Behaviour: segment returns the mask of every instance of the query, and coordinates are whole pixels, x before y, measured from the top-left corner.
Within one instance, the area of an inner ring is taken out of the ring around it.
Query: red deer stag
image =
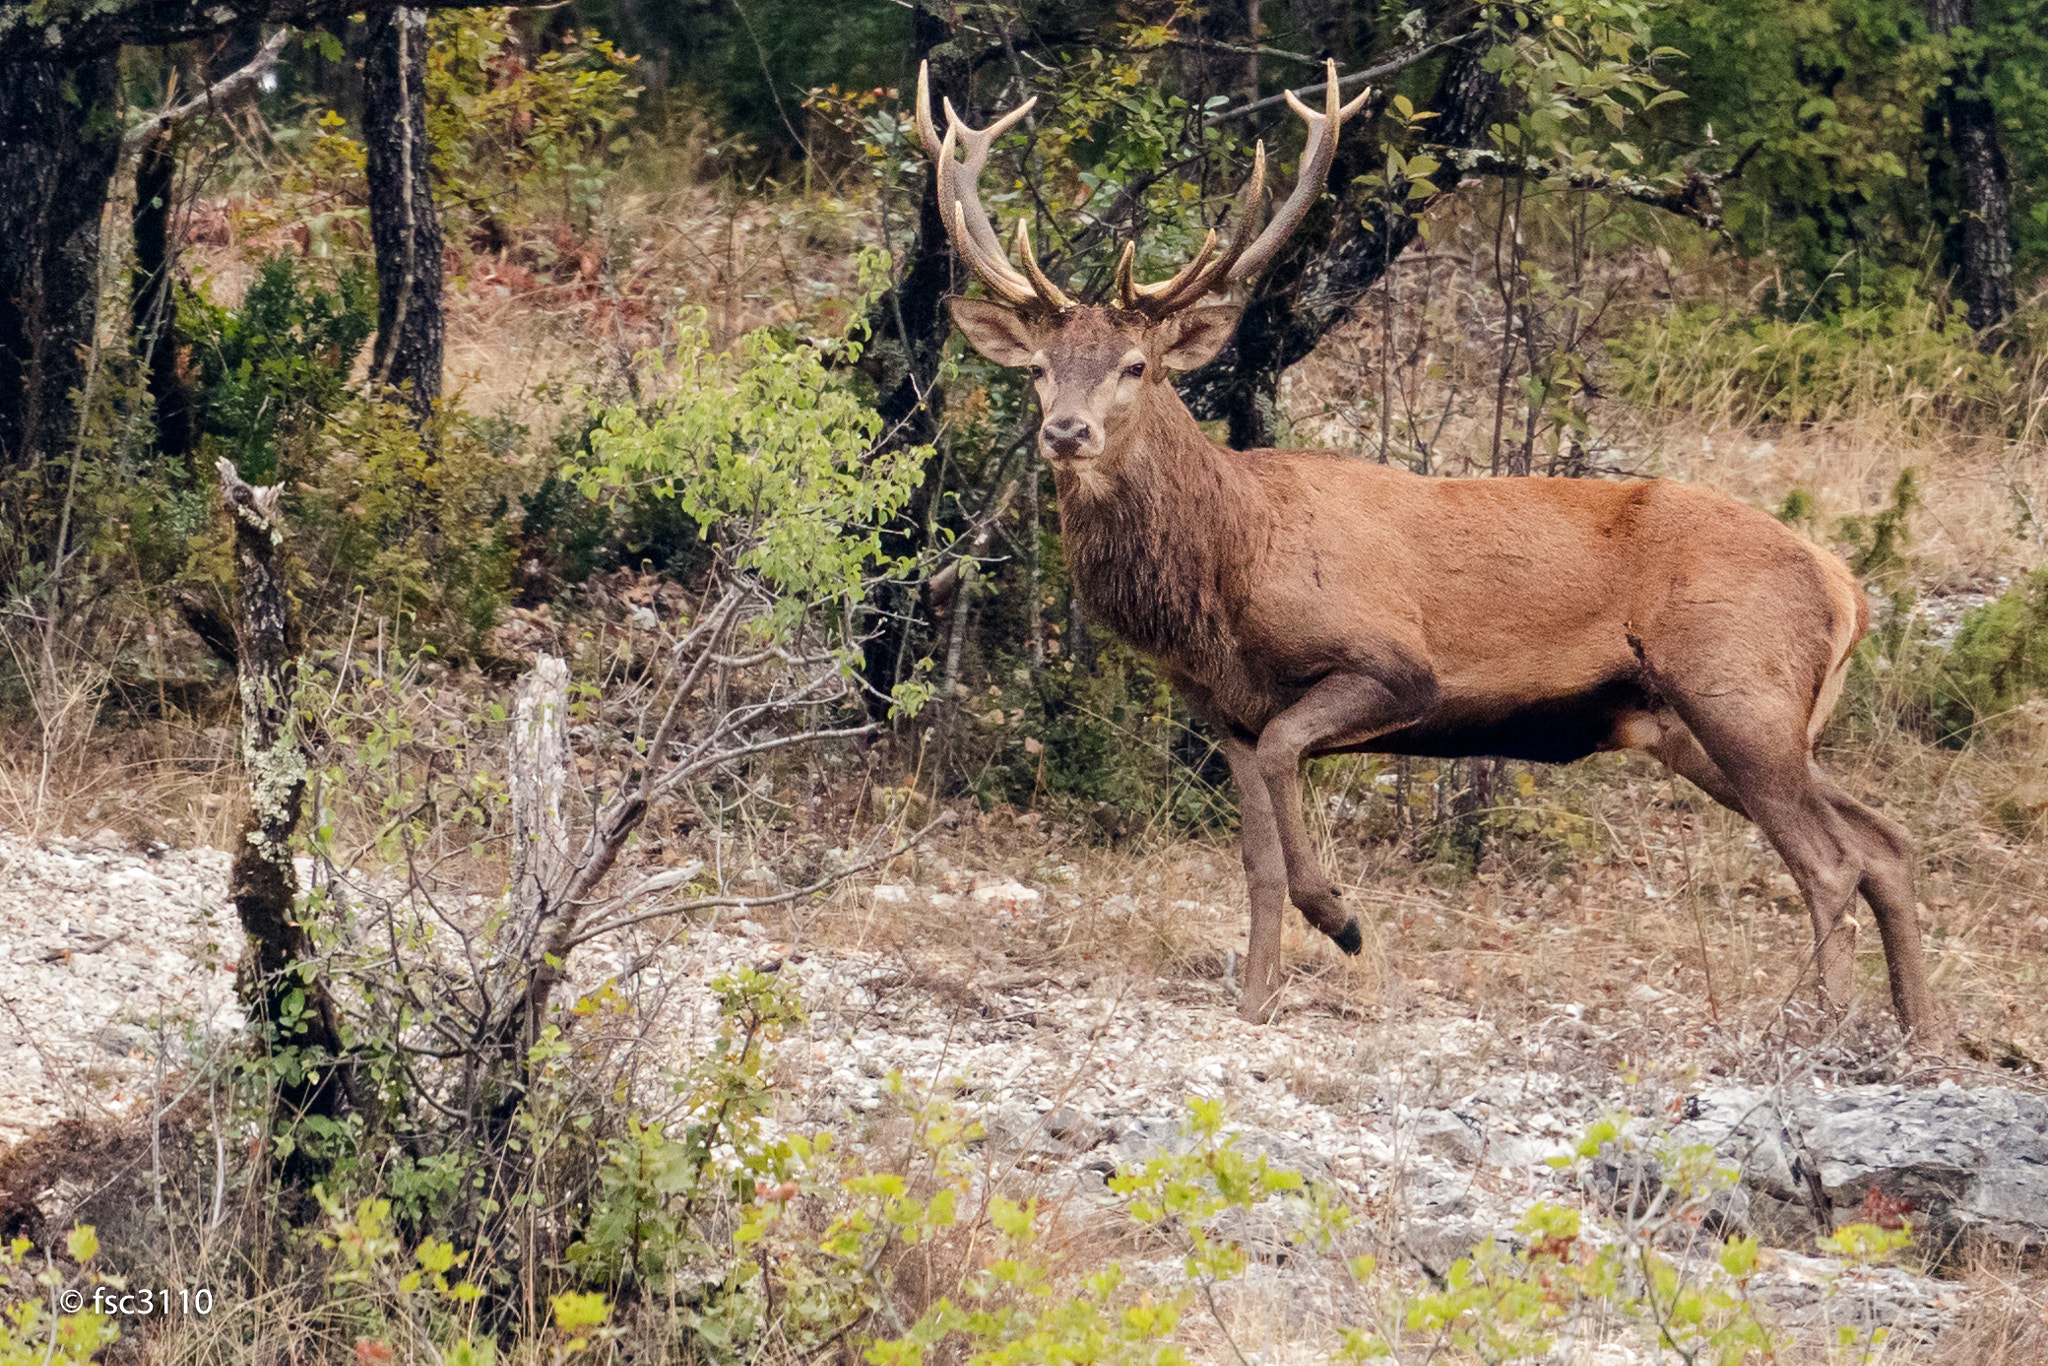
[[[1717,492],[1666,481],[1430,478],[1324,451],[1230,450],[1205,437],[1166,376],[1206,363],[1230,337],[1239,309],[1199,302],[1256,277],[1321,194],[1341,125],[1366,97],[1341,105],[1333,64],[1321,113],[1287,97],[1309,129],[1294,192],[1254,237],[1265,162],[1260,148],[1227,246],[1214,233],[1170,280],[1137,284],[1126,244],[1110,302],[1077,303],[1046,277],[1019,222],[1019,271],[1008,258],[975,189],[993,141],[1029,111],[1029,102],[980,132],[964,126],[948,100],[943,140],[933,124],[926,76],[921,70],[916,115],[954,247],[993,297],[950,300],[954,320],[984,357],[1029,371],[1043,412],[1038,441],[1054,473],[1067,565],[1087,607],[1129,643],[1159,661],[1192,711],[1218,734],[1242,794],[1242,850],[1252,909],[1241,1015],[1265,1021],[1279,1002],[1284,898],[1348,954],[1360,949],[1360,926],[1315,858],[1301,814],[1304,759],[1343,752],[1508,757],[1562,764],[1602,750],[1642,749],[1760,827],[1785,860],[1811,911],[1822,1002],[1839,1010],[1851,996],[1856,894],[1874,911],[1901,1024],[1924,1036],[1932,1029],[1906,832],[1837,789],[1811,757],[1869,613],[1858,583],[1842,564],[1764,514]]]

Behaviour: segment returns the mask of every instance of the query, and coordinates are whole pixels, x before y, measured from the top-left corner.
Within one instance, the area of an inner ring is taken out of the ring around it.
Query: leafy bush
[[[2036,570],[1995,601],[1968,614],[1949,649],[1940,674],[1940,694],[1936,710],[1944,737],[1966,736],[2048,688],[2048,570]]]
[[[638,59],[620,52],[593,29],[577,29],[552,42],[521,34],[512,9],[440,10],[430,21],[427,86],[437,201],[467,218],[483,245],[496,249],[532,225],[537,201],[585,231],[617,166],[607,158],[626,150],[620,131],[641,91],[630,82]]]
[[[949,759],[962,781],[981,803],[1067,811],[1087,819],[1101,835],[1126,836],[1157,822],[1178,832],[1207,828],[1232,818],[1236,807],[1226,767],[1207,736],[1193,729],[1164,679],[1148,661],[1118,642],[1106,642],[1089,668],[1065,659],[1037,671],[1012,670],[1009,681],[958,699],[960,715]]]
[[[487,636],[511,592],[513,564],[509,510],[527,471],[494,454],[470,421],[444,410],[420,430],[403,407],[357,398],[333,416],[317,442],[323,457],[289,503],[306,576],[300,590],[310,634],[329,635],[385,621],[394,644],[408,654],[423,648],[458,660],[487,653]]]
[[[117,1341],[120,1336],[109,1311],[102,1309],[104,1291],[111,1290],[117,1300],[128,1287],[99,1275],[92,1265],[100,1246],[93,1227],[75,1227],[66,1238],[65,1254],[80,1270],[77,1275],[67,1275],[50,1256],[32,1278],[37,1290],[29,1297],[0,1306],[0,1366],[88,1366],[102,1348]],[[28,1270],[32,1245],[24,1238],[0,1248],[0,1279]],[[67,1295],[74,1297],[76,1307],[65,1302]]]
[[[604,412],[584,454],[568,470],[585,496],[618,507],[643,494],[674,505],[729,557],[732,568],[759,579],[777,598],[775,625],[781,628],[830,601],[852,612],[870,575],[905,567],[884,553],[880,527],[906,503],[921,476],[929,447],[877,451],[881,418],[827,370],[825,352],[766,328],[749,333],[724,355],[713,349],[702,313],[682,324],[662,366],[642,379],[653,397]]]
[[[303,474],[311,435],[346,401],[349,372],[359,351],[375,329],[375,287],[360,261],[343,267],[323,286],[288,253],[265,257],[238,308],[214,304],[202,292],[185,291],[180,297],[180,333],[191,340],[197,371],[202,469],[225,455],[251,483],[275,482]]]

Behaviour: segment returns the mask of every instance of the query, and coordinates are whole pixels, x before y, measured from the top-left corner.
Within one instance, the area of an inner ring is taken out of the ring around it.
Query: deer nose
[[[1089,440],[1091,435],[1090,427],[1084,419],[1072,417],[1060,417],[1047,420],[1041,428],[1042,439],[1055,455],[1065,458],[1070,458],[1077,454]]]

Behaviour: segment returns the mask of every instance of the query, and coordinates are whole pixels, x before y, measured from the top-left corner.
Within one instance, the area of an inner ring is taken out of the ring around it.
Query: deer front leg
[[[1256,760],[1275,818],[1290,898],[1310,922],[1350,955],[1362,948],[1361,929],[1313,853],[1301,808],[1302,766],[1307,755],[1361,745],[1420,716],[1434,698],[1435,684],[1425,673],[1422,683],[1395,690],[1376,676],[1343,674],[1328,676],[1264,728],[1257,743]]]
[[[1281,986],[1281,941],[1288,884],[1287,871],[1271,801],[1254,748],[1226,734],[1220,742],[1241,795],[1241,853],[1247,879],[1251,911],[1248,948],[1239,1008],[1240,1017],[1252,1023],[1268,1023],[1277,1007]]]

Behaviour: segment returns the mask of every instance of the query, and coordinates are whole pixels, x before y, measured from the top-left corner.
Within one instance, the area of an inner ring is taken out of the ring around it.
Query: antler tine
[[[927,155],[936,161],[939,157],[942,143],[932,119],[930,102],[928,62],[920,62],[914,110],[915,126]]]
[[[1308,124],[1309,134],[1293,191],[1261,233],[1253,235],[1265,177],[1264,143],[1256,145],[1254,165],[1228,248],[1211,257],[1214,233],[1197,258],[1171,279],[1150,286],[1132,283],[1129,271],[1130,249],[1118,267],[1117,288],[1122,305],[1160,318],[1191,305],[1209,293],[1258,275],[1270,262],[1319,197],[1328,178],[1341,125],[1366,104],[1372,92],[1368,89],[1348,104],[1342,102],[1335,63],[1326,64],[1325,109],[1311,110],[1288,91],[1287,104]]]
[[[1056,309],[1071,307],[1072,301],[1043,272],[1037,263],[1036,256],[1029,234],[1027,220],[1020,217],[1017,224],[1017,251],[1027,277],[1035,293],[1047,304]]]
[[[1071,301],[1045,277],[1028,251],[1028,234],[1019,239],[1025,246],[1028,273],[1020,273],[1009,260],[977,193],[977,181],[995,141],[1024,117],[1036,104],[1035,96],[979,131],[967,126],[947,98],[942,102],[947,121],[946,134],[940,139],[931,114],[928,65],[921,62],[915,116],[918,133],[935,162],[942,213],[956,250],[988,287],[1012,306],[1065,308]],[[956,161],[956,147],[963,153]]]
[[[1335,61],[1326,63],[1326,98],[1323,112],[1312,111],[1290,92],[1285,95],[1289,107],[1308,124],[1309,134],[1293,191],[1257,239],[1235,261],[1227,274],[1232,285],[1256,276],[1270,263],[1322,193],[1335,153],[1339,130],[1368,100],[1373,92],[1369,87],[1348,104],[1342,103]]]
[[[1030,282],[1012,267],[998,246],[985,245],[975,231],[975,220],[970,216],[968,204],[974,202],[971,188],[963,194],[958,185],[960,167],[954,157],[957,127],[949,127],[942,141],[937,162],[937,190],[944,218],[956,252],[993,292],[1014,306],[1027,306],[1036,300]],[[982,232],[990,232],[985,214],[979,218]]]
[[[1136,286],[1133,292],[1147,303],[1140,305],[1159,316],[1184,308],[1202,298],[1225,280],[1234,265],[1252,241],[1265,179],[1265,155],[1262,141],[1255,145],[1254,167],[1244,189],[1230,242],[1221,254],[1210,256],[1216,236],[1212,231],[1193,263],[1167,281],[1148,286]]]

